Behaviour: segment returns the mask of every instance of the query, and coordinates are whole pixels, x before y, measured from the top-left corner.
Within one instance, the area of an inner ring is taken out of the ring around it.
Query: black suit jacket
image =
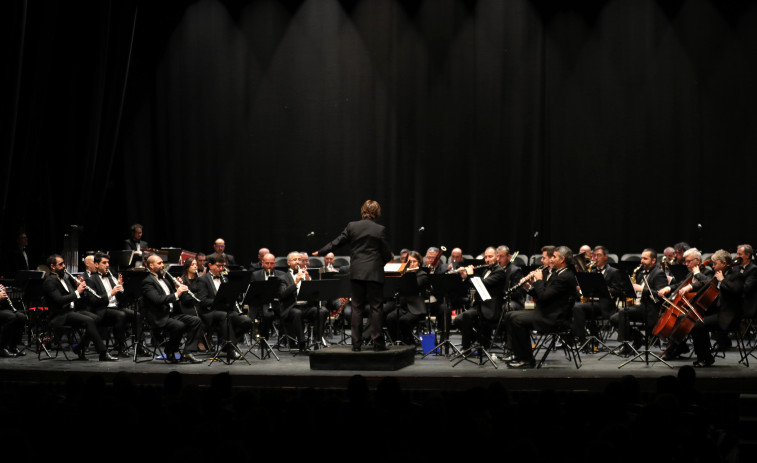
[[[721,330],[727,330],[741,319],[742,311],[743,293],[745,280],[738,268],[733,268],[724,275],[724,279],[719,283],[715,279],[712,283],[719,287],[719,294],[716,302],[718,310],[718,325]]]
[[[318,251],[318,255],[324,255],[336,248],[349,244],[351,248],[350,257],[351,255],[349,278],[355,280],[371,281],[383,283],[384,279],[383,266],[392,259],[392,255],[385,234],[385,227],[376,223],[370,219],[364,219],[359,221],[350,222],[339,236]]]
[[[99,273],[96,273],[85,280],[86,284],[94,290],[101,298],[91,297],[87,297],[87,304],[90,311],[95,312],[107,308],[110,296],[103,283],[102,278]],[[118,285],[117,281],[109,276],[105,276],[110,282],[112,288]],[[119,292],[116,296],[117,301],[119,304],[123,296],[123,292]]]
[[[280,298],[287,286],[284,276],[285,272],[274,270],[273,273],[274,277],[278,280],[280,284],[278,293]],[[261,269],[253,272],[251,276],[251,282],[256,281],[266,281],[265,276],[265,270]],[[271,303],[271,309],[275,312],[280,312],[281,308],[281,300]],[[252,309],[256,314],[268,304],[254,303],[252,305]]]
[[[135,251],[137,250],[137,242],[139,243],[140,249],[141,250],[143,250],[149,247],[148,243],[147,242],[142,240],[136,241],[130,238],[131,239],[126,239],[124,242],[124,250],[128,250]]]
[[[202,313],[206,313],[213,310],[212,306],[214,302],[217,291],[214,283],[212,274],[209,272],[197,279],[197,289],[196,296],[201,300],[198,304],[198,310]],[[226,311],[231,308],[226,307]]]
[[[505,288],[506,278],[505,271],[497,263],[491,268],[491,272],[487,275],[490,269],[486,267],[479,268],[474,271],[474,276],[480,277],[491,297],[488,301],[479,302],[483,318],[489,321],[496,321],[500,317],[503,301],[503,297]],[[470,283],[471,277],[468,277],[466,280]]]
[[[534,327],[538,330],[548,330],[556,327],[570,319],[573,305],[575,301],[576,291],[576,281],[574,271],[570,268],[566,267],[556,272],[547,280],[538,280],[533,284],[532,295],[536,300],[534,312]]]
[[[170,317],[172,304],[175,311],[179,310],[179,302],[176,296],[176,290],[171,280],[164,277],[164,280],[170,293],[166,295],[163,289],[157,278],[153,273],[142,279],[143,305],[147,314],[148,320],[152,325],[162,328]]]
[[[67,313],[73,310],[70,306],[71,303],[79,303],[84,302],[84,294],[77,296],[76,288],[79,286],[73,282],[71,278],[65,277],[68,290],[65,289],[56,275],[49,275],[43,283],[42,290],[49,313],[53,318]]]
[[[742,310],[744,318],[754,318],[757,314],[757,265],[753,262],[751,262],[743,268],[742,274],[744,278],[743,299]]]
[[[406,307],[411,314],[419,316],[426,315],[427,312],[424,299],[426,299],[420,294],[425,294],[425,292],[429,287],[429,283],[428,274],[422,269],[409,273],[415,273],[418,287],[420,292],[417,296],[400,297],[400,304]]]
[[[505,289],[508,289],[513,286],[518,284],[524,276],[522,269],[511,262],[504,268],[506,278]],[[512,306],[511,309],[521,309],[525,308],[526,290],[522,287],[513,292],[510,297]]]

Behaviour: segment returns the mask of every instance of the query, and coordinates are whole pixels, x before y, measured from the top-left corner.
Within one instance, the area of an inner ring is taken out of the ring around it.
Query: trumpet
[[[173,284],[177,287],[183,283],[180,282],[168,272],[166,270],[165,274],[172,280]],[[201,302],[200,300],[191,290],[187,289],[187,294],[189,294],[197,303]]]
[[[0,291],[1,291],[6,294],[7,300],[9,304],[9,305],[13,312],[17,312],[17,310],[13,305],[10,295],[8,295],[6,288],[2,285],[0,285]]]
[[[97,292],[88,286],[87,287],[85,282],[85,289],[87,290],[94,296],[98,299],[102,299],[102,296],[98,295]],[[80,280],[76,278],[65,269],[64,272],[70,277],[78,284],[79,283],[84,283],[83,278]]]

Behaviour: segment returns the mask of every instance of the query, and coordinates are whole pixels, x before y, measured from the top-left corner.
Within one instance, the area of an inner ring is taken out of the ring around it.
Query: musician
[[[308,301],[299,301],[298,296],[302,281],[308,281],[312,279],[305,269],[301,267],[301,256],[299,252],[292,251],[287,256],[288,271],[284,273],[282,278],[285,284],[281,297],[282,311],[281,315],[282,321],[287,328],[288,334],[296,339],[299,352],[307,355],[309,351],[304,331],[304,321],[309,319],[314,325],[314,340],[319,340],[322,335],[323,322],[316,307]]]
[[[208,273],[198,278],[196,296],[201,300],[198,304],[198,310],[201,318],[206,327],[216,330],[219,335],[219,342],[231,342],[232,344],[227,346],[225,351],[230,358],[239,358],[239,351],[235,348],[237,339],[252,328],[252,319],[239,313],[236,307],[226,307],[224,309],[212,308],[219,288],[226,278],[221,274],[225,270],[226,263],[223,256],[210,254],[207,259],[208,263]]]
[[[507,366],[511,368],[531,368],[536,365],[531,346],[530,331],[535,330],[548,330],[553,329],[569,321],[576,294],[576,283],[573,269],[574,265],[572,251],[567,246],[560,246],[555,248],[550,257],[550,265],[553,271],[547,279],[542,272],[535,271],[530,274],[535,281],[531,284],[525,284],[526,288],[536,301],[534,310],[513,311],[508,313],[505,318],[505,322],[513,352],[513,357]]]
[[[175,355],[179,350],[183,334],[187,333],[187,340],[181,360],[191,363],[201,363],[202,361],[194,357],[193,352],[196,351],[202,325],[200,318],[193,315],[187,315],[180,312],[179,302],[182,295],[187,292],[188,287],[182,283],[176,288],[171,280],[165,278],[163,260],[157,255],[151,254],[146,257],[145,263],[151,274],[142,280],[143,303],[149,323],[155,328],[161,330],[169,335],[164,350],[168,363],[179,363]]]
[[[425,271],[429,274],[441,274],[445,272],[441,265],[441,259],[436,261],[437,257],[441,252],[440,248],[434,247],[429,247],[427,251],[424,259],[425,263],[424,262]]]
[[[27,317],[23,312],[13,309],[11,304],[10,297],[6,292],[4,287],[0,285],[0,357],[11,358],[25,355],[24,351],[17,348],[21,341],[25,325],[27,321]]]
[[[84,278],[86,279],[97,273],[97,266],[94,260],[94,256],[95,255],[91,254],[86,256],[83,260],[85,267]]]
[[[141,267],[143,264],[143,250],[148,249],[149,247],[148,243],[142,239],[143,233],[143,228],[141,224],[133,224],[130,228],[131,237],[124,242],[124,250],[131,250],[133,253],[133,258],[131,263],[131,267]]]
[[[196,257],[197,267],[197,272],[198,276],[206,275],[207,271],[207,256],[203,253],[198,253]]]
[[[637,348],[642,345],[642,334],[636,330],[628,332],[628,321],[640,321],[645,323],[647,336],[651,336],[651,330],[656,323],[659,316],[659,309],[662,304],[661,298],[656,294],[650,294],[649,287],[656,293],[666,286],[667,279],[664,273],[657,265],[657,252],[651,248],[645,248],[641,255],[641,271],[637,273],[634,289],[637,293],[641,292],[640,304],[629,307],[622,311],[617,312],[610,317],[610,323],[618,330],[618,340],[623,341],[633,339]],[[634,353],[630,348],[621,353],[626,354]]]
[[[447,267],[447,271],[453,270],[457,270],[463,263],[463,254],[461,248],[454,248],[451,252],[449,261]]]
[[[543,277],[545,280],[549,280],[551,276],[552,272],[552,258],[554,251],[557,247],[550,245],[546,245],[541,248],[541,252],[542,256],[540,260],[541,264]]]
[[[207,256],[209,261],[212,256],[217,259],[222,257],[226,265],[236,265],[235,259],[232,255],[225,253],[225,242],[222,238],[218,238],[214,244],[214,248],[215,252]]]
[[[196,317],[200,316],[198,307],[199,301],[196,300],[198,289],[198,282],[201,275],[198,268],[197,258],[189,258],[185,260],[182,268],[182,272],[179,281],[188,287],[188,291],[180,296],[180,306],[182,314]],[[207,337],[204,338],[206,350],[210,348],[208,339]],[[201,327],[201,333],[204,337],[205,328],[204,323]],[[198,352],[200,339],[198,337],[197,342]],[[193,298],[191,294],[196,295]],[[187,352],[189,349],[185,349]]]
[[[673,249],[674,247],[674,252],[672,264],[681,265],[685,264],[685,258],[684,254],[691,248],[689,244],[685,242],[681,242],[674,244]]]
[[[399,340],[406,345],[415,345],[415,340],[413,336],[413,329],[417,323],[424,319],[427,313],[423,296],[419,295],[406,297],[404,296],[400,297],[400,307],[389,312],[386,317],[386,324],[391,336],[399,332]],[[428,276],[424,269],[419,266],[423,258],[418,251],[410,251],[408,254],[408,263],[406,271],[415,274],[418,287],[421,292],[425,291],[429,286]]]
[[[585,272],[588,266],[592,259],[592,248],[587,244],[583,244],[579,249],[579,253],[575,256],[574,260],[576,263],[576,271]]]
[[[267,340],[272,327],[275,316],[281,313],[281,302],[277,299],[272,302],[263,305],[257,304],[252,305],[250,314],[250,318],[260,320],[259,330],[260,334]],[[284,272],[275,269],[275,256],[269,252],[262,259],[262,269],[254,271],[251,276],[251,281],[267,281],[272,278],[277,278],[280,284],[279,295],[286,289],[286,284],[284,278]]]
[[[691,292],[696,292],[709,282],[715,274],[709,267],[701,267],[701,252],[696,248],[690,248],[683,253],[684,262],[689,270],[689,273],[682,283],[672,286],[666,286],[658,292],[659,296],[665,296],[676,293],[683,294]],[[690,279],[690,284],[682,284]],[[678,247],[675,251],[678,252]]]
[[[408,258],[408,255],[410,251],[410,249],[404,248],[400,251],[400,263],[406,263]]]
[[[625,276],[620,270],[608,265],[609,253],[608,249],[604,246],[599,245],[594,248],[592,260],[595,265],[591,272],[602,274],[609,291],[611,297],[597,297],[585,302],[579,302],[574,305],[573,310],[573,332],[577,339],[579,345],[583,345],[586,340],[586,319],[594,320],[600,318],[609,319],[615,311],[617,298],[623,295],[623,283]],[[592,333],[595,337],[598,333]]]
[[[119,360],[107,353],[106,346],[99,333],[96,322],[97,316],[91,312],[75,310],[75,302],[84,300],[83,294],[88,285],[83,281],[76,281],[66,276],[65,272],[66,266],[63,258],[56,253],[47,258],[47,264],[50,270],[50,274],[43,283],[42,289],[50,318],[50,324],[53,329],[68,326],[85,329],[85,333],[81,340],[80,344],[72,348],[80,360],[86,360],[85,351],[90,339],[92,340],[100,361],[114,361]]]
[[[709,332],[719,332],[727,336],[727,332],[737,328],[741,318],[744,286],[745,279],[738,268],[732,268],[733,262],[730,253],[722,249],[715,252],[712,256],[714,279],[711,283],[716,285],[719,290],[718,296],[709,309],[701,315],[703,320],[697,320],[690,333],[697,359],[694,363],[694,367],[709,367],[715,362],[711,350]]]
[[[742,259],[739,267],[739,271],[744,277],[744,284],[742,310],[744,318],[751,319],[757,317],[757,265],[753,261],[753,249],[751,245],[747,244],[742,244],[737,247],[737,256]]]
[[[266,255],[270,253],[269,249],[265,248],[260,248],[258,252],[258,261],[256,262],[251,263],[250,267],[250,271],[254,271],[261,270],[263,267],[263,259]]]
[[[512,256],[509,247],[505,245],[500,245],[497,249],[497,258],[499,266],[505,271],[506,279],[505,288],[508,289],[513,286],[518,284],[524,275],[522,269],[518,266],[511,262]],[[502,307],[506,310],[525,310],[526,292],[524,288],[519,288],[512,292],[509,307]]]
[[[312,255],[325,254],[340,246],[349,244],[351,248],[351,264],[349,272],[352,290],[352,351],[360,351],[362,346],[362,319],[367,305],[370,311],[370,335],[376,350],[382,351],[387,349],[382,330],[383,319],[382,308],[384,273],[383,268],[386,263],[392,260],[392,255],[385,236],[385,228],[374,221],[380,217],[381,207],[377,201],[367,199],[361,207],[361,221],[350,222],[338,237]]]
[[[340,269],[335,267],[334,266],[334,262],[335,256],[333,252],[328,252],[324,257],[324,269],[326,272],[335,273],[340,273]]]
[[[463,267],[457,270],[463,280],[470,282],[472,276],[479,277],[489,293],[491,299],[484,301],[476,300],[474,307],[456,316],[453,323],[462,333],[462,350],[468,350],[474,342],[478,341],[484,348],[488,348],[490,343],[489,336],[485,335],[478,337],[476,329],[479,323],[492,327],[499,319],[501,312],[506,280],[505,271],[498,265],[495,247],[488,247],[484,253],[485,266],[475,269],[471,266]]]
[[[675,249],[669,246],[664,249],[663,253],[666,258],[671,264],[676,260],[675,257]]]
[[[98,326],[112,326],[117,349],[120,356],[128,356],[128,349],[126,343],[126,336],[127,322],[134,324],[135,315],[132,310],[119,307],[123,294],[123,283],[121,277],[116,281],[109,273],[109,267],[110,255],[99,252],[92,256],[94,272],[84,281],[101,297],[87,297],[87,310],[95,314]]]
[[[28,235],[24,232],[20,232],[16,238],[16,244],[10,253],[11,254],[11,258],[9,262],[9,276],[15,275],[20,271],[34,270],[38,261],[38,256],[29,250],[28,243]]]

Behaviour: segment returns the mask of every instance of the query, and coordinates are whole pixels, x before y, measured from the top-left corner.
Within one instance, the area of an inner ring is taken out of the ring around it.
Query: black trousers
[[[364,312],[369,311],[367,314],[369,321],[370,339],[377,345],[381,345],[385,344],[382,331],[383,321],[382,303],[383,297],[383,284],[378,282],[359,280],[351,280],[352,298],[352,303],[353,309],[352,314],[351,327],[352,345],[358,347],[362,345],[362,320],[364,316]]]
[[[0,310],[0,349],[7,348],[13,352],[21,342],[24,327],[27,321],[27,316],[22,312],[14,312],[8,309]]]
[[[97,315],[87,311],[70,311],[55,315],[51,321],[51,325],[54,329],[64,326],[70,326],[76,328],[81,328],[85,330],[85,333],[81,340],[82,346],[87,346],[90,340],[93,342],[96,352],[101,353],[106,352],[106,346],[98,330],[97,323]]]

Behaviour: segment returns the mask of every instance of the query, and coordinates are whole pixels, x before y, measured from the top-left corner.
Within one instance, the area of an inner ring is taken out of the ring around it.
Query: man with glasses
[[[87,360],[85,352],[91,338],[100,361],[116,361],[117,359],[108,353],[104,342],[98,331],[96,323],[97,316],[91,312],[75,310],[75,303],[84,301],[84,292],[87,287],[86,283],[74,280],[65,274],[66,265],[63,258],[56,253],[47,258],[47,264],[51,272],[44,282],[42,289],[51,319],[50,324],[53,329],[68,326],[85,329],[85,333],[82,337],[79,344],[74,346],[73,350],[80,360]]]
[[[225,253],[225,242],[222,238],[218,238],[214,244],[214,248],[215,252],[207,256],[209,262],[210,257],[219,258],[223,258],[226,265],[236,265],[235,259],[232,255]]]
[[[237,338],[244,333],[251,329],[253,323],[251,319],[239,313],[235,307],[225,307],[226,311],[213,307],[216,295],[221,284],[226,280],[222,273],[227,265],[223,257],[211,255],[207,257],[208,267],[208,272],[197,280],[197,296],[200,300],[198,310],[204,323],[208,328],[216,330],[222,343],[228,341],[234,345],[227,345],[225,350],[229,358],[234,359],[239,358],[239,352],[235,347]]]

